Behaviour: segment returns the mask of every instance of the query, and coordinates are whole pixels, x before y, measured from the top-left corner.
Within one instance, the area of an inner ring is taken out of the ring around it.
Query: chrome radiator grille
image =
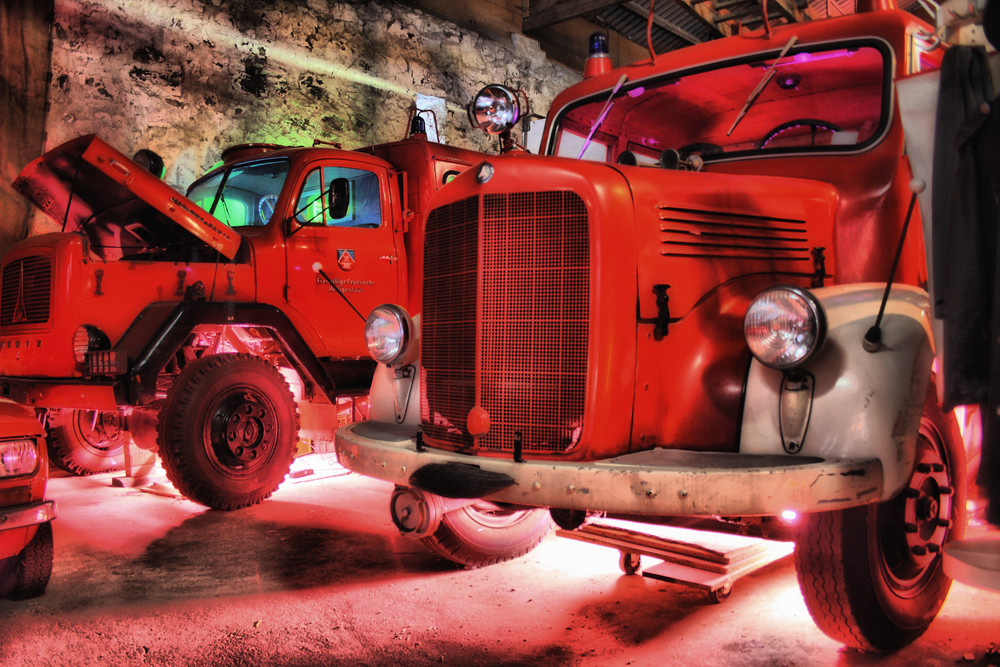
[[[525,452],[562,452],[576,444],[583,424],[590,311],[590,263],[588,217],[584,201],[572,191],[547,191],[471,198],[434,210],[428,218],[425,252],[422,334],[422,362],[425,375],[422,409],[425,435],[461,447],[510,451],[518,432]],[[478,405],[490,416],[490,431],[475,437],[468,432],[467,416]]]

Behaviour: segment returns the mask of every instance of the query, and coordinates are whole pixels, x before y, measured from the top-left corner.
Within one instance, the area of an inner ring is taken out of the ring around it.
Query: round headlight
[[[372,357],[380,363],[391,364],[400,359],[407,353],[413,338],[414,329],[412,321],[406,311],[397,306],[387,304],[376,307],[367,318],[365,326],[365,337],[367,346]]]
[[[72,343],[73,354],[76,362],[81,364],[85,362],[85,354],[88,352],[103,349],[107,349],[110,345],[107,336],[96,327],[89,325],[81,325],[74,333]]]
[[[499,134],[509,130],[514,127],[520,115],[520,106],[517,99],[517,95],[507,87],[497,84],[493,84],[482,88],[468,108],[468,112],[471,124],[491,134]]]
[[[808,360],[822,345],[827,330],[823,312],[815,298],[806,291],[793,287],[775,287],[762,292],[749,306],[744,321],[744,335],[752,354],[763,364],[778,369],[793,369]]]

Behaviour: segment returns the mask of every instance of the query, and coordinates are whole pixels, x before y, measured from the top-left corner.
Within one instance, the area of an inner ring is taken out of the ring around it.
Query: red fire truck
[[[338,424],[338,396],[367,393],[375,363],[368,356],[362,334],[365,316],[381,302],[404,302],[419,310],[420,290],[409,274],[420,262],[424,214],[431,194],[479,158],[481,154],[429,142],[419,122],[408,139],[353,152],[330,146],[288,147],[266,144],[236,146],[223,152],[222,161],[181,195],[144,167],[157,166],[158,156],[142,150],[131,160],[96,136],[79,137],[53,149],[26,167],[13,186],[63,227],[63,232],[34,236],[15,245],[0,261],[0,388],[4,395],[40,411],[47,423],[52,462],[70,471],[89,474],[121,465],[123,447],[129,438],[144,449],[157,450],[170,480],[187,497],[217,509],[236,509],[267,498],[285,477],[300,439],[330,441]]]
[[[937,613],[951,585],[941,566],[943,545],[961,536],[965,521],[966,456],[955,415],[941,411],[937,400],[925,254],[915,192],[894,86],[897,79],[939,67],[943,50],[930,27],[904,11],[888,11],[789,25],[700,44],[615,69],[599,50],[588,63],[587,77],[554,99],[538,156],[515,150],[479,162],[434,196],[424,235],[422,310],[386,305],[372,313],[366,334],[378,366],[369,421],[341,427],[335,442],[340,462],[357,472],[395,482],[390,511],[399,529],[457,564],[480,566],[519,556],[536,546],[550,529],[550,514],[564,529],[581,525],[591,513],[649,517],[708,517],[768,529],[786,511],[801,514],[795,561],[804,598],[818,625],[830,636],[863,650],[890,651],[920,636]],[[469,110],[485,127],[502,132],[519,96],[494,85]]]
[[[8,400],[0,399],[0,598],[23,599],[41,595],[47,586],[53,568],[53,540],[51,522],[56,516],[54,501],[44,499],[48,475],[47,457],[43,430],[33,411]]]

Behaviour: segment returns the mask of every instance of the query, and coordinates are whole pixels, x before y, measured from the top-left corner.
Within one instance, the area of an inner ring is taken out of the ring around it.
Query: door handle
[[[384,260],[389,262],[391,264],[399,259],[396,256],[392,255],[383,255],[378,257],[380,260]]]

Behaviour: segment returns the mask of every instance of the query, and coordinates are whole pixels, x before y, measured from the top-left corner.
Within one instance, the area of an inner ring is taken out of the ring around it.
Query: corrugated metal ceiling
[[[763,25],[762,0],[654,0],[650,37],[655,52],[660,53],[735,33],[742,29],[758,29]],[[626,2],[610,2],[598,0],[526,0],[525,27],[535,29],[573,17],[583,17],[646,48],[650,6],[649,0],[630,0]],[[766,0],[770,25],[809,20],[855,13],[857,0]],[[919,10],[918,0],[899,0],[899,7]]]

